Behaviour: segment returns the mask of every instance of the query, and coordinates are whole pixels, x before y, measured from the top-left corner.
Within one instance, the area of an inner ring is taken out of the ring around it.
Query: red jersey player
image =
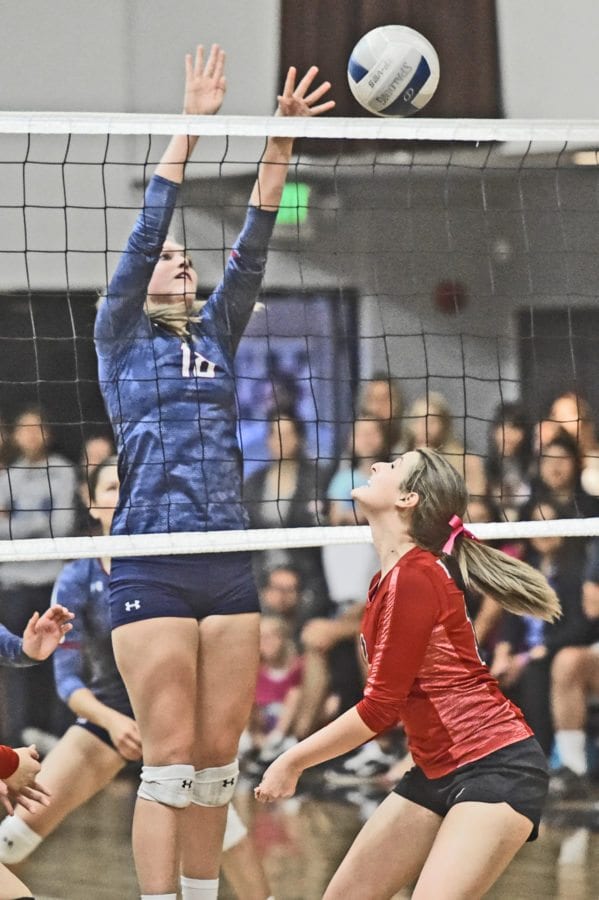
[[[345,753],[401,721],[416,765],[408,771],[362,829],[327,889],[324,900],[390,898],[403,887],[417,880],[413,899],[482,897],[525,842],[536,838],[548,780],[546,760],[520,710],[505,698],[478,655],[474,633],[465,607],[464,587],[471,585],[492,596],[511,612],[532,614],[551,621],[561,613],[557,597],[539,571],[476,540],[461,523],[468,499],[463,479],[441,455],[429,449],[408,452],[391,463],[374,463],[368,484],[352,492],[368,519],[382,569],[372,580],[360,638],[369,666],[364,698],[356,706],[279,757],[266,772],[255,793],[258,800],[267,801],[292,795],[302,770]]]

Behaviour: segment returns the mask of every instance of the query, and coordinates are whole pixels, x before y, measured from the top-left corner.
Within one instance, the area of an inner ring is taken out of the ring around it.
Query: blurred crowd
[[[443,394],[431,392],[405,407],[399,387],[383,373],[375,373],[357,392],[355,420],[347,425],[344,449],[337,460],[323,462],[306,443],[306,424],[293,408],[280,405],[268,415],[267,459],[246,480],[244,490],[251,528],[273,528],[365,524],[350,498],[352,489],[367,482],[373,462],[392,458],[412,448],[429,447],[441,452],[464,477],[471,497],[466,517],[471,523],[599,517],[599,447],[592,408],[582,396],[570,390],[555,397],[542,420],[533,421],[522,404],[508,401],[495,410],[489,425],[486,454],[474,454],[457,436],[463,431]],[[344,546],[264,551],[254,555],[262,607],[261,664],[254,709],[239,752],[247,772],[257,774],[282,750],[360,700],[365,674],[358,642],[364,599],[378,564],[370,543]],[[496,542],[496,546],[540,568],[558,593],[564,616],[555,625],[507,614],[489,596],[466,597],[481,653],[508,696],[520,705],[553,765],[553,790],[563,796],[582,795],[599,765],[599,741],[595,742],[599,705],[599,538],[547,537]],[[29,405],[9,424],[0,425],[0,540],[94,534],[89,508],[89,478],[95,467],[114,453],[111,432],[102,428],[83,434],[80,458],[75,462],[56,450],[53,431],[42,409]],[[72,721],[68,710],[56,697],[51,663],[30,669],[1,670],[1,742],[13,746],[35,742],[43,752]],[[0,622],[19,635],[34,610],[48,609],[61,562],[0,563]],[[394,777],[407,762],[400,729],[374,741],[338,764],[338,778]]]

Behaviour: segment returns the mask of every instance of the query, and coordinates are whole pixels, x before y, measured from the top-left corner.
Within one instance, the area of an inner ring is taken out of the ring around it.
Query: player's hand
[[[262,803],[271,802],[275,800],[291,797],[295,792],[298,780],[303,771],[291,762],[290,754],[291,750],[277,758],[266,770],[259,785],[254,789],[255,799]]]
[[[7,785],[4,780],[0,780],[0,803],[4,808],[9,816],[14,814],[14,807],[11,799],[9,790]]]
[[[34,744],[27,747],[14,748],[19,758],[19,765],[15,772],[9,777],[4,779],[10,791],[16,794],[20,793],[25,787],[34,785],[37,776],[41,769],[41,764],[39,760],[39,754]]]
[[[74,627],[70,623],[74,616],[66,607],[59,605],[54,605],[41,616],[36,611],[30,619],[23,634],[23,650],[29,658],[39,661],[45,660],[51,655],[67,633]]]
[[[50,793],[43,785],[36,781],[33,787],[26,787],[18,794],[14,796],[14,804],[18,804],[31,813],[36,813],[38,804],[46,807],[50,805]]]
[[[204,49],[202,45],[197,46],[195,57],[191,54],[186,54],[185,61],[185,88],[183,112],[189,115],[208,115],[215,114],[221,107],[226,90],[226,79],[224,75],[225,53],[219,45],[213,43],[207,61],[204,60]]]
[[[107,729],[115,747],[120,754],[124,758],[130,761],[137,761],[141,759],[142,755],[142,745],[139,730],[136,722],[131,718],[115,711]]]
[[[303,77],[296,86],[297,71],[295,67],[289,67],[282,94],[278,96],[278,106],[275,115],[280,116],[316,116],[328,111],[335,106],[335,100],[330,100],[320,103],[321,98],[330,90],[331,84],[327,81],[323,82],[313,90],[310,89],[318,73],[318,67],[312,66]]]

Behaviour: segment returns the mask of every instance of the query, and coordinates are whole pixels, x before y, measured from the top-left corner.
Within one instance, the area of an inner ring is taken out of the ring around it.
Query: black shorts
[[[429,780],[418,766],[413,767],[402,778],[393,790],[399,795],[444,817],[452,806],[460,802],[507,803],[516,811],[530,820],[533,826],[528,841],[536,841],[542,810],[547,794],[549,777],[546,758],[540,746],[533,736],[500,749],[476,761],[462,766],[447,775]]]

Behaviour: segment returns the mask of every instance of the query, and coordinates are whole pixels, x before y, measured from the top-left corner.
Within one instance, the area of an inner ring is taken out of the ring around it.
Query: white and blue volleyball
[[[398,25],[388,25],[373,29],[362,37],[353,49],[348,64],[348,80],[353,96],[368,111],[379,116],[403,117],[411,115],[424,107],[432,97],[438,85],[440,72],[438,56],[432,44],[422,35],[410,27]]]

